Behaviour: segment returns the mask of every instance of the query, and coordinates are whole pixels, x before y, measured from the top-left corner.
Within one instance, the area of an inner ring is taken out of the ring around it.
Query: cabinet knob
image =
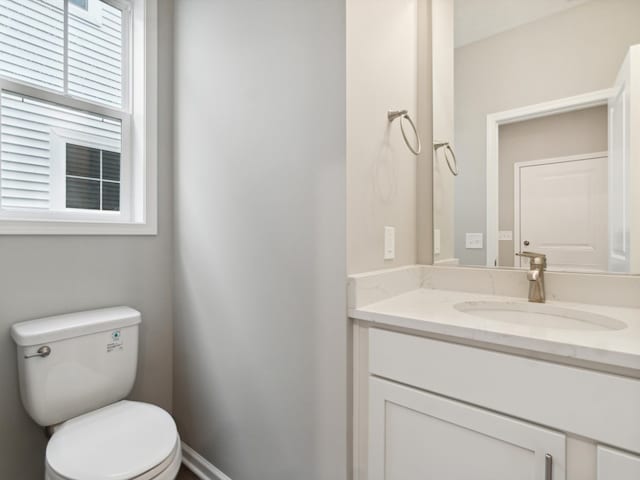
[[[530,244],[531,243],[527,240],[526,240],[523,242],[525,246],[529,246]]]

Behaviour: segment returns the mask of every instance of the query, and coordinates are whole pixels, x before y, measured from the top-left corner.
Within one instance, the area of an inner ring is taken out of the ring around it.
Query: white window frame
[[[70,209],[66,211],[33,211],[13,209],[2,210],[0,203],[0,234],[67,235],[157,235],[157,54],[157,0],[101,0],[123,11],[123,36],[130,32],[132,37],[122,40],[131,47],[123,50],[123,106],[121,110],[0,77],[0,89],[21,95],[121,120],[122,124],[120,212],[99,212]],[[65,8],[69,10],[70,4],[65,0]],[[66,65],[65,61],[65,90],[66,86]],[[124,21],[132,26],[128,29]]]

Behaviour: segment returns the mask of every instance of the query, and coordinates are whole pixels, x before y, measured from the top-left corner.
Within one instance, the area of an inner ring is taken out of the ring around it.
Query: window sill
[[[24,221],[0,220],[0,235],[149,235],[157,235],[157,226],[156,222],[139,223],[89,222],[55,221]]]

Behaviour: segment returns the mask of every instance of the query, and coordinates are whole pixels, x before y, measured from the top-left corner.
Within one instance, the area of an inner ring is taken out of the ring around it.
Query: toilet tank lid
[[[79,312],[41,318],[17,323],[11,326],[11,335],[18,346],[32,346],[60,340],[136,325],[141,322],[141,313],[134,309],[124,306],[119,306]]]

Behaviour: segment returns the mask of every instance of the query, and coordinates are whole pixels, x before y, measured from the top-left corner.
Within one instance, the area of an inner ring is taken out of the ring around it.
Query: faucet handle
[[[536,265],[542,265],[542,268],[546,268],[547,262],[546,254],[527,251],[523,251],[515,254],[519,256],[531,259],[531,264]]]

